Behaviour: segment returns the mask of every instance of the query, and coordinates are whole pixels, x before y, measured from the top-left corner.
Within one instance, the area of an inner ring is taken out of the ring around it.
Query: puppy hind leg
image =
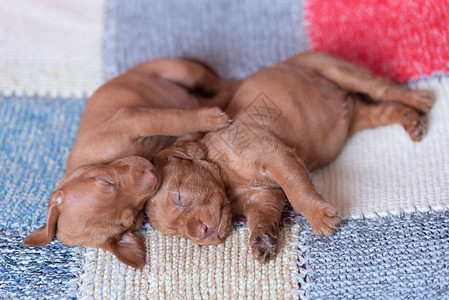
[[[131,70],[150,76],[157,76],[166,79],[189,89],[193,92],[198,92],[204,95],[214,96],[221,88],[221,79],[213,69],[202,62],[191,59],[183,59],[161,58],[139,64]]]
[[[435,101],[435,97],[433,91],[421,90],[413,90],[407,87],[398,85],[387,79],[376,75],[367,69],[326,53],[316,52],[307,52],[292,58],[292,61],[300,65],[312,68],[322,75],[349,92],[359,92],[368,94],[373,99],[385,101],[396,101],[413,107],[423,113],[428,112]]]
[[[215,106],[219,107],[224,110],[227,106],[229,102],[240,85],[242,81],[234,81],[222,80],[222,85],[218,92],[212,97],[204,97],[200,95],[197,95],[201,106]]]
[[[249,199],[244,205],[243,210],[248,219],[248,224],[251,232],[250,241],[250,245],[252,249],[253,255],[260,263],[268,262],[276,253],[276,248],[277,244],[282,211],[284,204],[285,195],[281,189],[263,189],[252,193]]]
[[[355,99],[353,119],[349,131],[349,137],[359,130],[366,129],[372,129],[377,127],[389,125],[397,123],[402,125],[413,141],[421,141],[426,131],[427,124],[427,120],[425,116],[419,113],[415,109],[397,102],[379,103],[368,103]]]

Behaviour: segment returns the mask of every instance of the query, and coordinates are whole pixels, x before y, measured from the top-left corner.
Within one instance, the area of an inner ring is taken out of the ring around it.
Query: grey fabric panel
[[[288,0],[271,0],[251,1],[247,0],[191,1],[175,0],[161,1],[132,0],[128,1],[109,0],[107,10],[104,45],[104,74],[107,80],[139,62],[156,57],[191,57],[201,59],[211,64],[223,76],[230,78],[244,78],[261,67],[274,64],[298,52],[308,50],[308,40],[303,21],[302,1]]]
[[[308,287],[305,294],[311,299],[449,299],[449,210],[441,212],[416,213],[373,219],[348,220],[341,224],[339,231],[333,236],[328,238],[321,238],[313,235],[308,228],[304,233],[307,246],[306,263]]]

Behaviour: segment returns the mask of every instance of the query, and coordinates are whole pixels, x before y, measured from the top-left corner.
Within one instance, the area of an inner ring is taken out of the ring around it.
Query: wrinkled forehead
[[[63,183],[75,181],[80,179],[98,176],[104,175],[111,176],[115,175],[115,174],[124,172],[128,170],[132,167],[136,166],[144,168],[147,167],[151,169],[153,166],[150,162],[144,159],[140,160],[137,158],[132,157],[128,157],[125,159],[120,159],[108,164],[89,165],[80,167],[72,172],[72,173],[63,179]]]
[[[203,166],[188,165],[188,167],[176,168],[167,168],[164,170],[162,184],[157,194],[150,199],[149,205],[150,213],[154,215],[156,213],[162,215],[174,215],[179,211],[183,214],[188,213],[192,207],[202,207],[209,204],[211,201],[216,202],[225,197],[225,192],[223,184],[220,184],[208,170]],[[166,218],[172,219],[171,216]]]
[[[163,172],[162,183],[158,193],[159,196],[163,195],[167,198],[174,198],[181,192],[185,197],[196,198],[201,198],[205,197],[208,191],[213,189],[212,185],[214,185],[215,181],[212,175],[203,167],[194,163],[189,162],[185,163],[181,163],[176,164],[172,164],[165,168]]]
[[[73,185],[73,184],[77,184],[87,179],[92,177],[97,176],[102,173],[106,174],[105,169],[106,168],[100,168],[97,166],[82,166],[64,177],[60,182],[57,187],[58,189]]]
[[[92,224],[105,223],[107,219],[113,219],[119,214],[114,210],[118,209],[114,194],[105,193],[104,190],[97,182],[94,178],[86,176],[87,177],[79,177],[69,182],[61,189],[64,195],[60,202],[60,219],[65,220],[70,220],[80,226],[89,226]]]
[[[128,157],[122,158],[108,164],[101,166],[104,167],[116,169],[127,169],[133,167],[139,167],[143,168],[154,169],[154,167],[152,163],[146,159],[142,157],[134,156],[130,156]]]
[[[112,223],[120,217],[119,207],[112,205],[108,205],[104,198],[96,197],[94,192],[88,193],[73,193],[61,203],[60,218],[63,221],[68,221],[74,223],[81,231],[85,227],[89,227],[100,226]]]
[[[163,181],[169,181],[173,185],[177,185],[187,183],[191,185],[192,187],[196,186],[201,187],[206,183],[212,181],[216,181],[211,173],[210,166],[207,164],[202,162],[185,160],[181,159],[178,159],[171,162],[164,168],[163,173]]]
[[[83,207],[90,207],[94,209],[97,207],[91,207],[94,205],[99,205],[104,202],[105,195],[101,188],[96,181],[95,176],[80,176],[66,182],[61,188],[64,194],[64,196],[61,205],[64,208],[68,210],[82,210]]]

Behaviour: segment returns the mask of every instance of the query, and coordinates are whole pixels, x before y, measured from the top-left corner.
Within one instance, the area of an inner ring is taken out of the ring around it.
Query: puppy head
[[[206,160],[206,149],[199,142],[179,142],[160,152],[155,158],[155,164],[162,178],[162,183],[159,190],[146,205],[146,212],[152,226],[166,235],[173,235],[187,238],[200,245],[220,244],[230,234],[232,216],[230,202],[226,196],[224,186],[220,176],[220,171],[216,165]]]
[[[47,221],[45,225],[31,233],[23,242],[23,246],[32,247],[47,245],[55,235],[62,243],[72,246],[83,246],[100,248],[113,252],[122,262],[137,268],[143,267],[145,263],[145,248],[143,239],[138,233],[139,227],[143,218],[143,210],[145,203],[157,190],[159,186],[159,181],[153,165],[146,159],[139,157],[127,157],[105,165],[84,166],[76,170],[61,181],[57,189],[52,194],[48,204]]]

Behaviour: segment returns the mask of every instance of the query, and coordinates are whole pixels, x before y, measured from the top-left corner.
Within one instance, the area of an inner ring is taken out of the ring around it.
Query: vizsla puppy
[[[218,244],[227,237],[231,229],[231,213],[246,215],[251,233],[250,242],[254,256],[262,263],[268,261],[275,253],[280,220],[285,195],[296,210],[300,212],[310,223],[313,231],[318,235],[331,235],[337,226],[339,219],[333,206],[324,200],[314,187],[309,177],[309,171],[320,168],[332,162],[339,154],[346,140],[358,130],[396,123],[402,124],[413,141],[422,140],[426,124],[424,115],[435,101],[431,92],[411,90],[374,75],[369,71],[328,54],[309,52],[297,55],[277,65],[262,69],[248,78],[236,92],[225,112],[234,120],[231,126],[208,134],[197,142],[178,142],[159,153],[155,159],[155,165],[164,180],[156,195],[147,204],[146,209],[151,225],[165,234],[186,237],[199,244]]]
[[[219,107],[198,108],[202,105],[216,105],[224,107],[230,98],[233,90],[234,83],[222,81],[208,66],[196,61],[177,59],[158,59],[137,65],[125,73],[107,82],[96,91],[86,104],[76,139],[66,164],[66,173],[49,199],[46,224],[33,232],[22,242],[25,247],[33,247],[45,245],[51,241],[55,235],[62,243],[73,246],[84,246],[101,248],[112,252],[121,261],[136,268],[144,267],[145,260],[145,248],[143,238],[137,233],[142,222],[144,204],[159,188],[159,177],[150,161],[158,151],[174,142],[176,136],[197,132],[212,131],[229,126],[228,117]],[[202,98],[200,94],[217,95],[211,99]]]

